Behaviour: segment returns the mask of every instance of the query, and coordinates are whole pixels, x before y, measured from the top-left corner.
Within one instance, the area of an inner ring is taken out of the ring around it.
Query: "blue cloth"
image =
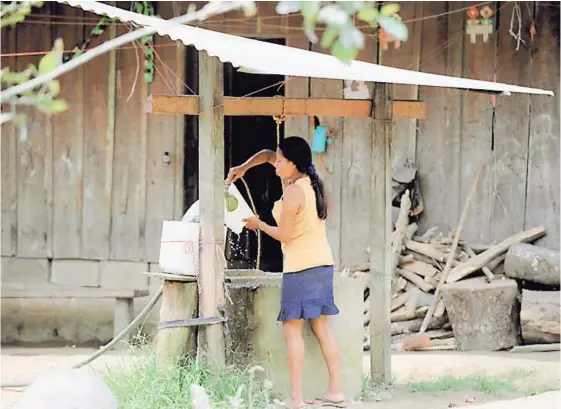
[[[276,321],[284,321],[296,319],[302,319],[307,320],[320,317],[320,315],[335,315],[340,312],[334,302],[333,287],[334,273],[333,266],[320,266],[293,273],[287,273],[283,274],[281,295],[281,302],[280,311]]]

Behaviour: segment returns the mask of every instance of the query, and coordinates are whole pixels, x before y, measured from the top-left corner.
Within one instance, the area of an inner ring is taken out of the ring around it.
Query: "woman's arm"
[[[227,183],[230,184],[234,182],[244,176],[245,172],[249,169],[262,164],[267,163],[274,165],[276,158],[276,153],[271,150],[265,149],[258,152],[248,159],[247,161],[240,165],[235,167],[232,167],[229,171],[227,179]]]
[[[281,218],[278,226],[271,226],[255,218],[257,220],[248,220],[248,228],[258,228],[271,237],[281,242],[285,243],[291,240],[295,218],[305,201],[304,194],[301,188],[296,185],[289,185],[285,191],[283,197]]]
[[[246,170],[259,165],[266,163],[274,164],[276,160],[276,152],[268,149],[263,149],[255,154],[246,161],[242,165]]]

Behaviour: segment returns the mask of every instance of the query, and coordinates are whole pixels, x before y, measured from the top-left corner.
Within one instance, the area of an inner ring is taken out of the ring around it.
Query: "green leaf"
[[[9,25],[14,25],[23,21],[24,21],[25,17],[24,15],[14,14],[1,19],[0,22],[0,27],[11,26]]]
[[[332,55],[338,58],[342,62],[346,64],[355,59],[358,55],[359,49],[355,47],[345,47],[341,41],[337,40],[334,44],[332,48]]]
[[[48,83],[48,88],[52,97],[56,97],[60,92],[61,88],[60,87],[60,82],[57,80],[53,80]]]
[[[388,17],[380,15],[378,19],[378,22],[383,29],[389,34],[395,38],[401,41],[407,41],[408,37],[408,30],[404,23],[394,17]]]
[[[330,27],[325,30],[321,40],[320,44],[322,48],[327,48],[331,47],[331,46],[337,37],[339,33],[339,32],[338,28],[334,27]]]
[[[29,80],[29,75],[24,72],[18,73],[7,72],[3,72],[2,78],[2,82],[4,82],[11,85],[12,84],[20,84],[28,80]]]
[[[40,75],[46,74],[51,72],[57,68],[62,62],[63,43],[62,39],[56,39],[52,51],[47,54],[41,58],[38,68],[39,74]]]
[[[51,111],[53,113],[58,113],[67,111],[69,107],[66,101],[61,99],[57,99],[59,100],[53,100],[50,105]]]
[[[301,2],[301,13],[305,18],[315,16],[319,10],[320,6],[320,2],[316,1],[303,1],[305,2]],[[314,20],[315,22],[315,17]]]
[[[25,6],[24,6],[16,10],[15,11],[16,14],[20,14],[25,15],[30,13],[31,11],[31,6],[29,5]]]
[[[378,17],[379,13],[378,9],[375,8],[369,5],[367,6],[366,6],[361,10],[357,13],[357,18],[363,21],[370,23],[375,22]]]
[[[145,72],[144,75],[146,84],[147,83],[151,83],[153,80],[153,73],[151,72]]]
[[[46,114],[54,114],[66,111],[68,109],[68,105],[65,101],[60,99],[56,100],[48,99],[50,100],[45,100],[40,102],[37,107],[40,111]]]
[[[38,67],[40,76],[41,75],[46,74],[51,72],[58,67],[58,62],[55,54],[53,53],[49,53],[44,56],[41,59]]]
[[[380,10],[380,14],[383,16],[389,17],[394,15],[398,13],[400,9],[400,5],[395,3],[389,3],[391,4],[386,4],[382,6]]]
[[[27,69],[28,70],[35,76],[38,76],[39,74],[38,70],[36,66],[32,64],[28,64]]]

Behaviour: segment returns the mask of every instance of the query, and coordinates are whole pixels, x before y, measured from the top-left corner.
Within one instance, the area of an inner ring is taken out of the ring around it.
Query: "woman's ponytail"
[[[325,220],[327,217],[327,201],[325,195],[325,191],[323,182],[317,173],[315,168],[313,164],[307,166],[305,173],[310,177],[311,184],[316,196],[316,207],[318,216],[321,220]]]

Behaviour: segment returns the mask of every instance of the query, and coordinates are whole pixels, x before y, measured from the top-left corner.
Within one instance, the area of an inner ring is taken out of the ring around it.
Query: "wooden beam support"
[[[222,280],[222,276],[216,255],[216,246],[223,246],[224,236],[223,228],[224,220],[224,150],[223,65],[216,57],[210,57],[206,51],[200,51],[199,59],[200,106],[202,110],[199,119],[199,189],[200,211],[200,266],[199,273],[200,293],[199,318],[221,316],[219,307],[224,301],[224,290]],[[203,335],[199,347],[207,360],[221,368],[225,365],[225,349],[223,329],[222,323],[211,325],[199,329],[199,335]]]
[[[244,98],[234,97],[225,97],[223,107],[225,116],[277,116],[283,114],[287,116],[313,116],[350,117],[372,117],[372,100],[352,100],[317,98],[248,97]],[[146,108],[147,113],[166,114],[197,115],[204,111],[200,106],[199,96],[178,96],[150,95],[147,101]],[[393,118],[411,118],[424,119],[426,115],[426,103],[417,101],[392,101]]]
[[[392,163],[391,154],[392,132],[392,84],[376,83],[374,90],[374,117],[373,121],[371,195],[371,222],[370,231],[371,236],[370,269],[371,273],[370,286],[371,291],[370,302],[371,319],[370,328],[371,346],[370,350],[371,364],[371,382],[377,385],[388,385],[391,381],[391,328],[390,324],[391,302],[391,280],[392,276],[391,249],[391,175]]]

